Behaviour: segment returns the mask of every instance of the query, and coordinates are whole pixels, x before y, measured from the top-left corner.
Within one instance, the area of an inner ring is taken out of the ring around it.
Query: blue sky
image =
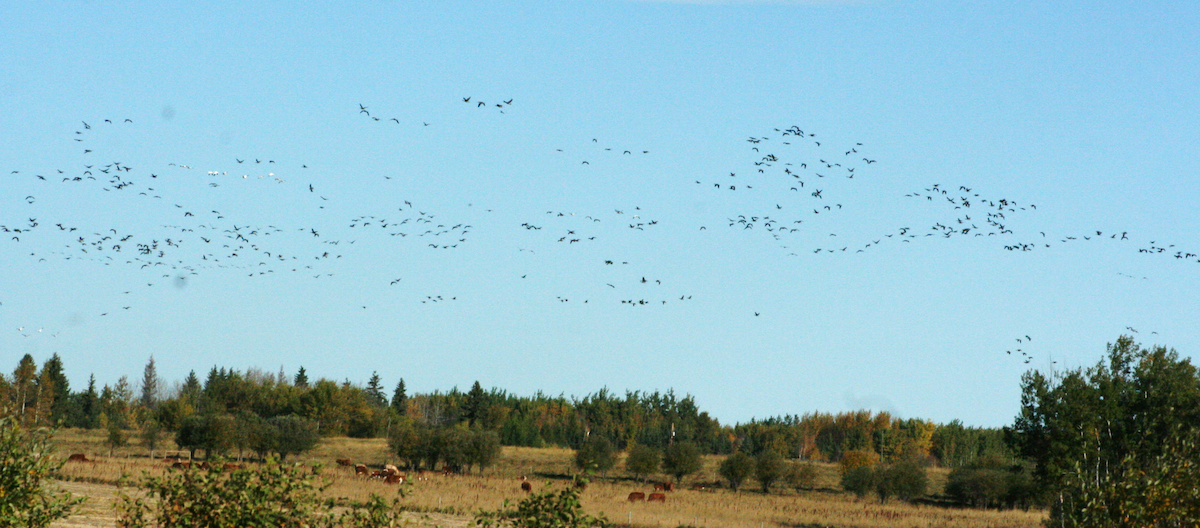
[[[1168,344],[1190,358],[1200,343],[1195,321],[1200,263],[1173,254],[1200,253],[1196,214],[1200,8],[1186,2],[571,2],[548,3],[380,2],[347,5],[203,2],[167,7],[134,2],[32,2],[0,6],[0,224],[11,230],[0,241],[0,357],[63,355],[72,382],[137,377],[151,353],[167,379],[218,366],[308,372],[363,383],[376,370],[390,386],[401,376],[418,392],[479,382],[519,393],[583,394],[601,388],[686,392],[726,423],[780,414],[874,408],[907,416],[994,426],[1009,423],[1018,408],[1019,376],[1029,368],[1090,366],[1128,326],[1144,344]]]

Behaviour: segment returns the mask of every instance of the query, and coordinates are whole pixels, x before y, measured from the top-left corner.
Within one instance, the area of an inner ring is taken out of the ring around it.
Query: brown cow
[[[665,484],[656,482],[652,484],[655,491],[664,491],[665,487]]]
[[[630,502],[645,501],[646,497],[645,493],[641,492],[631,492],[628,496],[627,500]]]
[[[647,499],[650,503],[656,501],[665,503],[666,495],[662,493],[651,493]]]
[[[671,482],[666,482],[668,483],[664,483],[664,491],[671,492],[675,491],[675,484]]]
[[[172,464],[172,469],[187,469],[191,467],[191,461],[177,461]]]
[[[389,473],[385,478],[385,484],[403,484],[404,480],[404,476],[398,473]]]
[[[532,486],[530,482],[525,481],[521,483],[521,488],[524,492],[531,493],[532,491]]]
[[[353,464],[351,460],[352,459],[344,458],[339,458],[341,459],[336,459],[336,463],[340,466],[352,466]]]
[[[355,464],[355,470],[356,476],[368,476],[369,472],[367,466],[363,464]]]
[[[87,462],[89,461],[84,454],[80,453],[72,454],[68,457],[68,462]]]

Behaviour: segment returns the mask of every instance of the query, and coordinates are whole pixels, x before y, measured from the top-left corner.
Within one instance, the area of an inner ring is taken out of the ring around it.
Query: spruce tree
[[[142,381],[140,403],[144,407],[148,409],[153,409],[156,404],[158,396],[158,378],[153,355],[151,355],[145,367]]]
[[[76,425],[89,429],[93,429],[97,427],[99,423],[100,408],[99,399],[96,389],[96,383],[94,374],[90,374],[89,381],[87,390],[78,397],[78,416]]]
[[[201,385],[193,369],[185,379],[181,392],[181,398],[194,405],[198,403],[201,392]]]
[[[380,377],[377,372],[373,372],[365,391],[368,396],[371,403],[378,407],[382,407],[386,406],[388,402],[387,399],[383,393],[382,382]]]
[[[61,358],[55,353],[43,364],[43,373],[52,384],[53,400],[50,410],[50,420],[54,423],[67,420],[71,407],[71,395],[69,382],[65,375]]]
[[[299,388],[308,388],[308,377],[305,369],[302,365],[295,376],[294,380],[293,385]]]
[[[478,381],[475,381],[467,395],[466,410],[466,415],[471,426],[475,425],[477,421],[481,419],[486,405],[486,394]]]
[[[407,406],[407,399],[405,383],[401,377],[396,387],[390,403],[392,409],[398,414],[402,416],[406,414]]]

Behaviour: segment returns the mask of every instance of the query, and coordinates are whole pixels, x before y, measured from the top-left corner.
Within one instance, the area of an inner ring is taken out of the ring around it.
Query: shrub
[[[789,465],[784,478],[789,485],[798,491],[801,490],[810,490],[815,488],[817,477],[817,471],[815,466],[809,463],[800,462]]]
[[[660,452],[656,449],[652,447],[639,444],[635,444],[629,448],[628,454],[625,463],[626,471],[643,480],[644,481],[646,476],[658,472],[660,466],[661,456]]]
[[[771,487],[784,476],[786,469],[785,462],[782,456],[773,450],[769,450],[762,453],[758,458],[755,464],[755,477],[759,482],[764,493],[769,493]]]
[[[744,482],[755,471],[755,463],[754,459],[744,452],[737,452],[725,458],[719,466],[719,474],[729,482],[731,488],[737,491]]]
[[[576,452],[574,462],[577,467],[586,473],[602,473],[612,468],[615,463],[615,451],[611,443],[602,436],[595,436],[588,439]]]
[[[42,429],[31,432],[24,431],[13,418],[0,418],[0,527],[28,527],[39,528],[49,526],[51,522],[69,516],[75,507],[85,499],[74,499],[70,493],[57,491],[46,486],[44,481],[65,462],[52,457],[52,432]]]
[[[507,501],[500,510],[477,512],[476,525],[486,528],[610,528],[614,525],[603,516],[595,517],[584,514],[579,498],[579,489],[575,486],[569,486],[557,492],[551,491],[534,493],[519,503],[516,509],[507,509]]]
[[[881,502],[886,502],[887,498],[893,495],[903,500],[908,501],[924,496],[928,486],[928,480],[924,468],[914,461],[897,462],[886,468],[877,469],[880,473],[876,487],[876,491],[880,498]]]
[[[870,493],[876,490],[878,480],[877,473],[873,467],[865,466],[859,466],[844,472],[841,479],[841,485],[845,490],[853,493],[861,499]]]
[[[221,463],[210,464],[209,469],[187,469],[157,477],[144,476],[137,485],[145,490],[144,496],[133,496],[120,492],[117,504],[119,528],[215,526],[268,526],[284,528],[295,528],[347,526],[351,527],[384,526],[397,521],[399,516],[398,499],[389,506],[376,496],[372,496],[366,508],[355,507],[338,515],[333,514],[333,504],[318,500],[318,492],[322,489],[317,477],[298,464],[283,465],[273,458],[257,469],[239,469],[224,473]]]
[[[677,483],[681,482],[683,477],[699,470],[702,464],[700,449],[690,442],[679,442],[669,445],[664,452],[662,464],[662,471],[675,477]]]
[[[319,439],[316,424],[309,420],[296,416],[278,416],[269,420],[268,424],[276,431],[275,444],[273,451],[279,454],[281,458],[285,458],[289,453],[298,455],[315,447]]]

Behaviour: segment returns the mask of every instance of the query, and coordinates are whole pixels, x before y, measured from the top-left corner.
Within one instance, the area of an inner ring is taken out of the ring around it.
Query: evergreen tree
[[[386,406],[388,402],[383,392],[383,388],[381,379],[377,372],[374,372],[368,382],[365,392],[368,397],[368,401],[374,406],[378,407],[382,407]]]
[[[96,383],[94,374],[90,374],[89,381],[87,390],[79,395],[77,406],[77,416],[75,425],[89,429],[93,429],[99,426],[99,416],[101,411],[99,397],[96,390]]]
[[[466,416],[469,422],[469,425],[474,426],[477,421],[482,418],[483,412],[487,404],[487,397],[479,382],[476,380],[467,395],[466,410]]]
[[[142,382],[140,404],[147,409],[154,409],[158,398],[158,378],[153,355],[151,355],[145,367]]]
[[[298,388],[307,389],[309,382],[306,372],[305,368],[301,366],[298,371],[294,378],[293,385]]]
[[[402,416],[406,414],[408,398],[406,394],[405,382],[401,377],[396,387],[390,403],[391,408],[398,414]]]
[[[193,369],[185,380],[180,395],[181,399],[182,399],[195,406],[199,401],[202,389],[194,370]]]
[[[71,407],[71,395],[69,382],[65,375],[61,358],[55,353],[44,364],[42,369],[44,376],[52,383],[53,400],[51,404],[49,418],[51,422],[56,423],[68,420]]]

